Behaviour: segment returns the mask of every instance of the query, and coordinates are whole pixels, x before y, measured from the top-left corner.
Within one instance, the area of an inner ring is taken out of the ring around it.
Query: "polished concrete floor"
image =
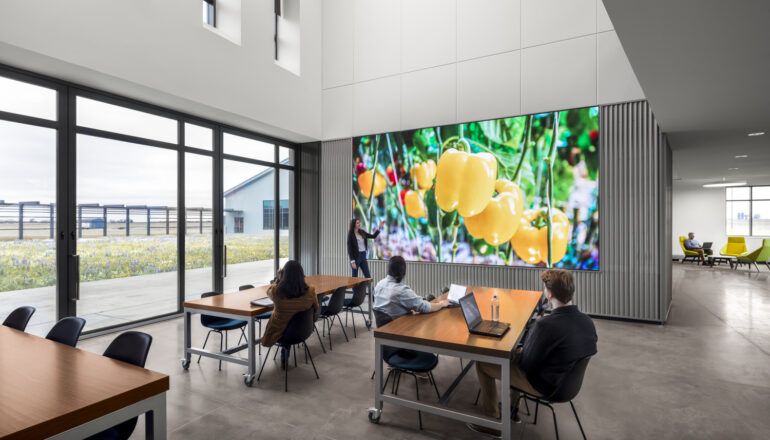
[[[674,296],[669,322],[665,326],[595,319],[599,340],[599,352],[589,365],[582,390],[575,403],[589,439],[768,439],[770,427],[770,274],[674,264]],[[217,362],[206,358],[186,372],[181,369],[182,321],[178,319],[142,327],[155,338],[146,367],[171,375],[171,386],[167,403],[169,436],[173,439],[399,439],[480,438],[461,423],[423,413],[424,431],[418,431],[416,412],[386,405],[379,426],[368,423],[366,409],[373,405],[372,359],[373,339],[360,322],[358,337],[347,344],[337,327],[333,332],[334,351],[323,354],[315,337],[308,342],[322,379],[316,381],[311,366],[300,360],[299,368],[289,370],[289,393],[283,393],[283,374],[270,358],[260,383],[249,389],[242,384],[243,367],[226,364],[217,372]],[[513,430],[528,439],[555,438],[550,413],[544,410],[536,426],[528,419]],[[473,403],[478,386],[474,374],[466,376],[452,402],[455,407],[474,410]],[[447,387],[461,369],[458,359],[442,357],[435,374],[440,388]],[[579,432],[568,405],[558,405],[557,410],[561,439],[579,438]],[[80,347],[100,353],[114,336],[109,335],[82,341]],[[399,394],[414,395],[414,382],[404,377]],[[436,398],[428,383],[420,383],[421,398]],[[196,325],[193,340],[202,342],[205,333]],[[133,437],[143,439],[141,423]]]

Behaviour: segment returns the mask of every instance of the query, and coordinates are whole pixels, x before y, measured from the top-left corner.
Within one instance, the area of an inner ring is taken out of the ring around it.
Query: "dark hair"
[[[354,234],[355,230],[355,224],[360,220],[356,218],[352,218],[349,225],[349,229],[348,233],[349,235]]]
[[[574,293],[574,280],[572,275],[569,271],[562,269],[549,269],[541,273],[541,279],[547,288],[553,295],[558,300],[563,303],[568,303],[573,299]]]
[[[406,272],[406,264],[404,258],[400,256],[393,256],[389,261],[388,265],[388,269],[387,274],[395,278],[397,282],[401,282],[405,276]]]
[[[285,298],[297,298],[303,295],[308,288],[307,284],[305,282],[305,276],[304,271],[300,263],[295,260],[288,260],[281,270],[280,277],[277,283],[277,287],[276,292],[281,296]]]

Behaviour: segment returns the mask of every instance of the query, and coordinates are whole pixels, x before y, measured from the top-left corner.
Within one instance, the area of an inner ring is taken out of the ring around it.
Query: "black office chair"
[[[432,371],[438,365],[438,358],[435,354],[387,346],[383,346],[383,359],[390,369],[382,388],[383,393],[392,375],[393,381],[391,387],[391,393],[397,396],[401,374],[411,375],[415,379],[416,391],[416,397],[419,401],[419,383],[417,373],[427,374],[429,380],[434,387],[438,398],[440,399],[440,394],[434,377]],[[373,310],[377,327],[382,327],[393,320],[388,314],[375,310]],[[422,430],[421,411],[418,411],[418,417],[419,429]]]
[[[134,331],[128,331],[117,336],[102,354],[106,357],[129,363],[140,367],[144,367],[152,341],[152,337],[145,333]],[[135,417],[87,438],[87,440],[127,440],[134,431],[138,418]]]
[[[346,289],[342,287],[335,290],[327,304],[321,307],[320,317],[324,322],[324,332],[328,331],[330,350],[332,350],[331,327],[332,329],[335,317],[339,322],[343,333],[347,342],[349,342],[348,338],[341,320],[339,316],[344,304],[345,295]]]
[[[353,323],[354,337],[357,337],[355,322],[355,313],[354,309],[357,308],[363,316],[363,310],[361,306],[367,294],[367,289],[370,282],[361,282],[353,288],[353,294],[351,298],[345,298],[343,311],[345,312],[346,319],[345,324],[347,327],[348,319],[348,315],[351,315],[351,319]],[[369,329],[368,325],[366,329]]]
[[[269,319],[272,315],[272,311],[257,315],[254,318],[257,322],[259,326],[259,338],[263,337],[262,336],[262,320]],[[247,285],[243,285],[239,287],[239,291],[247,290],[255,287],[249,284]],[[261,356],[261,344],[258,344],[258,351]],[[239,342],[240,344],[240,337]]]
[[[288,380],[289,358],[293,348],[295,368],[297,367],[296,346],[302,344],[305,354],[305,362],[307,363],[309,357],[317,379],[320,378],[314,363],[310,352],[305,341],[313,332],[315,320],[315,312],[313,307],[301,312],[295,313],[289,322],[282,336],[276,344],[283,352],[283,367],[285,371],[285,392],[288,392]],[[257,381],[259,381],[266,362],[263,362],[258,376]],[[269,347],[266,356],[268,359],[270,351],[273,347]]]
[[[577,361],[556,389],[551,395],[544,397],[537,397],[528,394],[524,391],[512,386],[511,388],[520,392],[519,401],[522,399],[531,401],[536,404],[533,424],[537,423],[539,405],[541,404],[550,408],[552,412],[556,439],[558,440],[559,436],[555,411],[552,405],[554,403],[569,403],[574,414],[584,440],[586,440],[586,436],[572,400],[576,397],[581,388],[585,372],[591,356],[588,356]],[[518,408],[518,401],[515,406]]]
[[[75,347],[78,341],[82,331],[86,323],[85,319],[78,317],[65,317],[56,323],[51,329],[45,338],[74,347]]]
[[[220,353],[223,349],[223,342],[225,347],[227,347],[227,332],[230,330],[241,329],[241,338],[246,338],[244,328],[248,323],[245,321],[219,317],[202,314],[200,316],[201,321],[201,325],[209,329],[202,348],[205,349],[208,340],[211,332],[219,333],[220,339]],[[201,298],[205,298],[218,295],[216,292],[206,292],[201,295]],[[222,361],[220,359],[219,364],[219,370],[221,370]],[[200,354],[197,362],[199,363],[201,359]]]
[[[12,311],[7,317],[3,323],[3,325],[17,330],[24,331],[31,317],[34,313],[36,309],[31,306],[22,306]]]

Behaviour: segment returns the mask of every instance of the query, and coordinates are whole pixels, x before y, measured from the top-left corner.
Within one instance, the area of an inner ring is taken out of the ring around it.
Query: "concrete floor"
[[[575,403],[589,439],[753,439],[769,438],[770,423],[770,274],[674,264],[674,295],[669,322],[664,326],[595,319],[599,340],[599,352],[589,365],[583,387]],[[365,410],[373,404],[372,360],[373,340],[359,319],[359,337],[346,344],[338,327],[334,331],[334,351],[322,354],[316,338],[308,340],[321,378],[316,381],[311,367],[300,360],[299,368],[289,370],[289,392],[284,394],[282,373],[270,358],[260,383],[249,389],[242,384],[243,367],[225,363],[219,373],[216,360],[204,359],[185,373],[180,365],[182,342],[182,320],[176,319],[141,328],[155,337],[146,367],[171,375],[171,387],[167,402],[169,438],[176,439],[347,439],[480,438],[461,423],[424,413],[424,431],[417,431],[417,413],[385,404],[381,425],[371,425]],[[513,428],[517,436],[522,428],[527,439],[555,437],[549,411],[543,411],[536,426],[526,422]],[[440,390],[448,386],[460,370],[459,360],[442,356],[435,374]],[[471,408],[478,387],[474,374],[467,375],[453,401],[455,408]],[[556,407],[561,439],[579,438],[579,431],[567,404]],[[114,336],[110,335],[81,341],[79,347],[101,353]],[[403,378],[400,394],[414,395],[414,382]],[[427,381],[420,384],[421,396],[435,399]],[[200,345],[205,334],[195,320],[194,341]],[[143,428],[141,420],[133,438],[142,438]]]

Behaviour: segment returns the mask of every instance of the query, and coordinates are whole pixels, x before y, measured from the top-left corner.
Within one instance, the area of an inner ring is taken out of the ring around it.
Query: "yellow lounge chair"
[[[728,241],[726,245],[720,250],[720,255],[724,256],[733,257],[737,257],[742,254],[748,251],[745,240],[745,237],[728,237]]]
[[[696,263],[700,260],[699,253],[694,251],[687,250],[684,245],[684,241],[688,238],[684,236],[680,236],[679,241],[681,248],[684,253],[684,257],[681,261],[683,263],[689,259],[691,259],[691,262],[696,262]]]

